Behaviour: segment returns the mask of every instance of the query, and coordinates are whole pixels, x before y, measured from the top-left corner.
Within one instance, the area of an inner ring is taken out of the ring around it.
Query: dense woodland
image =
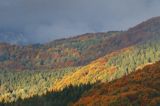
[[[155,35],[154,38],[149,40],[136,45],[136,46],[125,52],[122,52],[117,55],[110,58],[106,65],[107,66],[112,66],[116,67],[116,68],[118,71],[118,73],[115,73],[114,77],[117,78],[119,78],[125,74],[127,75],[129,73],[133,71],[137,68],[143,67],[143,65],[150,63],[152,63],[156,61],[159,61],[160,59],[160,37],[159,35]]]
[[[155,62],[160,60],[160,19],[154,18],[137,26],[132,28],[125,32],[119,32],[97,33],[87,34],[71,38],[58,40],[42,45],[37,44],[37,45],[22,46],[5,44],[0,44],[0,105],[9,106],[30,106],[34,105],[45,106],[53,106],[51,105],[59,106],[72,105],[79,100],[76,105],[84,106],[89,103],[96,106],[100,106],[108,103],[109,106],[119,106],[119,104],[123,105],[132,106],[136,105],[138,106],[148,104],[154,104],[159,103],[159,98],[155,98],[152,102],[152,96],[155,97],[159,96],[159,77],[160,77],[158,63],[150,67],[148,66],[143,69],[147,64],[151,64]],[[125,94],[121,96],[116,95],[121,95],[121,91],[117,91],[119,84],[125,78],[131,80],[130,82],[126,82],[129,88],[133,87],[129,93],[129,97]],[[146,86],[138,84],[146,81],[147,84],[150,84],[148,74],[151,74],[153,78],[151,81],[155,81],[153,87],[156,87],[154,92],[150,94],[150,90],[148,93]],[[99,89],[102,91],[100,96],[99,93],[94,97],[92,90],[87,92],[90,88],[96,93],[99,92],[97,85],[101,84]],[[111,94],[106,91],[101,90],[101,86],[103,88],[107,87],[109,92],[112,85],[116,89],[111,90]],[[129,74],[137,70],[140,70],[144,73],[140,73],[141,77],[137,72],[130,75]],[[139,88],[146,89],[143,91],[138,91],[134,92],[134,88]],[[136,77],[139,82],[136,83],[135,79],[131,78],[131,76]],[[143,95],[141,96],[136,96],[137,92]],[[88,99],[82,96],[84,94],[89,97]],[[89,101],[92,99],[98,100],[94,102]],[[133,98],[130,99],[130,94],[133,94]],[[121,77],[125,77],[121,79],[114,81],[113,80],[121,78]],[[90,95],[92,95],[92,92],[93,96],[90,100]],[[107,98],[105,95],[103,100],[103,94],[107,95]],[[81,101],[81,96],[84,102]],[[153,74],[151,71],[153,67]],[[141,103],[145,100],[144,104]],[[146,97],[147,93],[149,96]]]
[[[38,95],[36,96],[41,96],[47,93],[53,87],[55,82],[59,79],[60,79],[65,75],[75,71],[75,68],[66,68],[66,69],[47,71],[32,71],[34,72],[28,71],[12,72],[4,71],[0,71],[0,91],[0,102],[4,102],[4,103],[17,101],[19,98],[24,99],[32,97]]]
[[[86,66],[79,68],[69,68],[53,71],[38,71],[29,72],[31,71],[18,72],[14,72],[0,71],[1,73],[1,91],[0,98],[1,102],[12,102],[18,100],[19,98],[23,99],[32,97],[36,95],[40,95],[38,96],[45,95],[47,91],[62,90],[67,87],[71,85],[75,86],[79,86],[81,84],[86,84],[90,83],[92,84],[101,81],[105,82],[106,81],[110,81],[121,77],[130,73],[138,68],[138,66],[142,66],[148,63],[151,63],[159,60],[160,56],[160,38],[159,36],[155,36],[155,38],[142,43],[130,48],[130,49],[126,50],[118,51],[113,55],[107,55],[104,57],[106,60],[101,61],[101,59],[94,62]],[[113,69],[111,68],[114,67]]]
[[[90,89],[94,85],[88,84],[84,84],[86,85],[73,86],[69,86],[62,90],[63,91],[53,92],[55,93],[51,92],[46,92],[46,94],[44,95],[38,96],[38,95],[28,99],[22,100],[24,99],[18,99],[17,101],[10,103],[1,103],[2,106],[65,106],[73,104],[73,102],[75,102],[80,98],[82,94]]]
[[[0,68],[6,69],[24,70],[40,70],[63,68],[70,66],[71,67],[75,66],[79,66],[87,64],[93,60],[103,55],[107,52],[108,52],[107,48],[103,50],[103,47],[107,44],[109,44],[105,42],[107,41],[121,32],[110,32],[106,33],[90,33],[75,37],[66,39],[62,39],[51,42],[43,45],[39,44],[24,46],[14,45],[4,44],[6,43],[0,44]]]
[[[132,73],[117,80],[115,80],[109,83],[105,83],[99,84],[95,86],[89,92],[85,93],[84,94],[79,101],[74,104],[73,106],[159,106],[160,104],[160,62],[156,62],[158,63],[148,65],[146,66],[142,69],[137,70],[137,71]]]
[[[98,81],[106,82],[107,81],[111,81],[115,79],[119,78],[130,73],[134,71],[138,68],[143,68],[143,66],[147,64],[152,63],[159,60],[160,56],[160,46],[159,48],[160,42],[160,37],[158,36],[154,36],[156,37],[140,44],[135,45],[134,47],[126,48],[122,50],[114,52],[99,59],[83,67],[82,67],[73,73],[69,75],[64,76],[61,80],[57,82],[53,88],[56,89],[62,89],[71,84],[76,86],[80,84],[95,83]]]

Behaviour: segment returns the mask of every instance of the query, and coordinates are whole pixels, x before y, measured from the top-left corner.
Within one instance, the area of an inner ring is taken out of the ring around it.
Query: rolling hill
[[[39,70],[54,69],[75,66],[81,66],[86,65],[92,61],[98,59],[98,58],[115,51],[118,50],[129,47],[130,46],[141,43],[148,40],[149,39],[154,38],[155,35],[159,35],[160,31],[160,17],[156,17],[151,19],[150,19],[128,30],[123,32],[113,31],[105,33],[89,33],[70,38],[56,40],[52,42],[45,44],[39,44],[23,46],[19,45],[12,45],[6,44],[4,43],[0,44],[0,68],[3,69],[7,67],[8,69],[17,70]]]
[[[114,80],[110,82],[100,82],[93,84],[87,84],[76,86],[69,86],[60,91],[54,92],[49,92],[44,95],[39,96],[35,96],[31,98],[27,99],[19,99],[15,102],[11,103],[1,104],[4,106],[18,106],[16,105],[25,106],[31,106],[35,105],[44,106],[159,106],[160,104],[160,91],[159,87],[160,83],[160,62],[155,62],[157,63],[151,63],[144,66],[127,75],[126,75],[121,78]]]
[[[160,17],[156,17],[148,20],[132,28],[127,31],[121,32],[115,31],[104,33],[90,33],[70,38],[57,40],[46,44],[40,44],[23,46],[17,45],[12,45],[4,43],[0,44],[0,67],[1,71],[0,75],[5,77],[0,77],[2,81],[0,88],[0,101],[3,103],[14,102],[18,101],[23,104],[26,100],[36,104],[37,102],[43,100],[43,104],[47,103],[48,98],[50,98],[48,103],[53,104],[57,101],[61,100],[63,96],[63,102],[57,102],[65,104],[67,103],[74,102],[87,90],[92,86],[96,88],[97,83],[108,86],[113,83],[112,81],[120,78],[125,76],[129,80],[131,75],[128,74],[135,72],[134,71],[142,69],[145,65],[153,63],[160,60]],[[124,98],[124,103],[128,103],[128,99]],[[142,76],[147,79],[147,73]],[[157,71],[156,72],[158,76],[156,77],[159,81],[159,75]],[[117,103],[117,98],[115,95],[115,103]],[[75,104],[79,105],[81,100]],[[85,86],[89,84],[89,88]],[[159,61],[155,66],[158,66]],[[55,101],[52,101],[52,96]],[[147,102],[144,103],[151,103],[151,101]],[[74,100],[72,102],[71,98]],[[137,103],[142,103],[138,101]],[[156,84],[159,82],[155,82]],[[102,103],[103,106],[103,100]]]
[[[4,68],[3,69],[7,67],[8,69],[23,70],[27,69],[32,70],[52,69],[68,67],[75,66],[79,66],[87,64],[93,60],[103,55],[104,55],[103,48],[104,43],[113,37],[120,33],[121,32],[109,32],[107,33],[91,33],[71,38],[58,40],[42,45],[38,44],[25,46],[15,45],[11,45],[3,43],[4,44],[0,44],[0,68]],[[109,49],[108,51],[105,52],[109,52]]]

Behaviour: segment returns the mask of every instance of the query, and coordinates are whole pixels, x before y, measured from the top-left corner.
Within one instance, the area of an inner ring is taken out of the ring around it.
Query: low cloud
[[[160,15],[160,0],[0,0],[0,12],[1,16],[0,19],[0,30],[5,31],[9,31],[22,32],[32,43],[38,42],[42,43],[50,41],[55,39],[60,38],[77,35],[78,34],[82,34],[88,32],[97,32],[113,30],[126,30],[131,27],[143,21],[152,17]]]

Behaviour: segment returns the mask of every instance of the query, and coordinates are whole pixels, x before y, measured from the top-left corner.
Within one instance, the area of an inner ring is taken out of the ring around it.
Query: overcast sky
[[[126,30],[131,27],[143,21],[152,17],[159,16],[160,14],[160,0],[0,0],[0,30],[6,31],[21,32],[32,42],[47,42],[59,38],[61,38],[89,32],[105,32],[111,30]]]

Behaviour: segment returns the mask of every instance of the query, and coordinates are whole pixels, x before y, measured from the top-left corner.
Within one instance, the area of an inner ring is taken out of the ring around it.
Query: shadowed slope
[[[48,92],[44,95],[39,96],[35,96],[31,98],[27,99],[20,99],[15,102],[9,103],[0,103],[0,106],[67,106],[72,102],[74,102],[78,100],[84,92],[89,90],[93,85],[89,84],[84,84],[86,85],[72,86],[71,85],[65,88],[61,91],[53,92]]]
[[[91,90],[83,95],[83,96],[78,102],[73,105],[76,106],[159,106],[160,104],[160,62],[156,62],[158,63],[148,65],[144,67],[144,68],[132,73],[129,75],[111,82],[110,83],[106,83],[100,84],[96,86]]]

